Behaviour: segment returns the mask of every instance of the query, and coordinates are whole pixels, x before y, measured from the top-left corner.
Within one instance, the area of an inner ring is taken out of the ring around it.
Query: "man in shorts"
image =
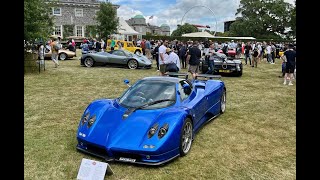
[[[198,47],[198,42],[196,41],[194,41],[192,46],[189,48],[187,57],[186,61],[187,61],[189,65],[189,69],[187,70],[192,74],[193,80],[198,75],[199,67],[201,55],[201,51]]]
[[[293,74],[295,70],[296,60],[296,52],[297,51],[293,50],[294,45],[290,44],[289,43],[288,48],[284,53],[282,57],[286,63],[285,71],[284,82],[283,84],[285,85],[287,84],[287,80],[289,80],[289,81],[288,85],[292,85]]]
[[[161,76],[165,76],[164,75],[166,71],[166,66],[167,62],[164,61],[167,59],[168,54],[166,54],[166,50],[168,45],[168,42],[166,41],[164,41],[159,48],[159,60],[160,74]]]

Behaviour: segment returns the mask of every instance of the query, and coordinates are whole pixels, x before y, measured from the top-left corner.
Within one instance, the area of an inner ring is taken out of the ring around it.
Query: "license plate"
[[[230,73],[230,70],[219,70],[219,72]]]
[[[137,160],[135,159],[128,158],[120,157],[119,160],[121,161],[130,162],[134,162]]]

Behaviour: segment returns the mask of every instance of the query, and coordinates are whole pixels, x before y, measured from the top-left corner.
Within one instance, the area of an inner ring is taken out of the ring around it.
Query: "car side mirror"
[[[131,82],[127,79],[125,79],[124,82],[128,87],[132,87],[128,84]]]

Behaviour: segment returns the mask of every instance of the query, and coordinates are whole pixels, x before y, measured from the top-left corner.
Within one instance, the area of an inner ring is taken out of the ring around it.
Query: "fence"
[[[24,74],[29,73],[33,73],[37,72],[40,73],[41,71],[45,71],[45,61],[43,60],[38,60],[38,54],[35,52],[26,52],[25,50],[24,55]]]

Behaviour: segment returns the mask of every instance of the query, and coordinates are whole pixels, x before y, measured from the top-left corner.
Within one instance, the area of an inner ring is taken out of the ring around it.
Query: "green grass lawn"
[[[219,179],[296,179],[296,86],[283,86],[283,79],[278,77],[281,73],[281,65],[280,60],[276,60],[276,64],[259,63],[257,69],[244,65],[243,77],[223,77],[227,90],[227,109],[225,113],[204,126],[198,134],[193,142],[191,150],[187,156],[178,158],[162,167],[149,167],[118,163],[110,163],[115,174],[105,179]],[[26,180],[45,179],[76,179],[82,158],[92,159],[102,161],[104,160],[81,153],[76,150],[76,132],[81,115],[90,102],[99,98],[118,98],[127,87],[123,82],[127,77],[132,83],[143,77],[159,75],[155,68],[146,70],[130,70],[125,68],[107,67],[98,67],[88,68],[80,66],[79,56],[72,60],[60,61],[60,66],[55,69],[52,60],[46,60],[46,71],[39,74],[26,74],[24,79],[24,176]]]

